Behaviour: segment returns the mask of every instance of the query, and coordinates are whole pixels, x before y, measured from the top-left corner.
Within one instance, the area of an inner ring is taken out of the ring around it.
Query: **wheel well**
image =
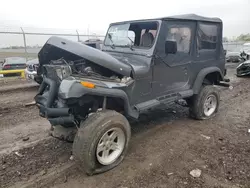
[[[125,101],[123,99],[119,98],[111,97],[107,97],[107,102],[106,107],[107,109],[114,110],[118,112],[122,113],[125,111],[124,104],[125,106]]]
[[[74,111],[77,113],[81,113],[83,115],[87,113],[96,112],[99,108],[103,108],[111,110],[114,110],[120,113],[124,112],[125,108],[124,109],[125,102],[123,99],[116,97],[110,97],[91,95],[84,95],[84,96],[78,99],[74,99],[71,103],[72,104],[71,107],[73,107],[78,111]],[[89,110],[90,108],[90,112]]]
[[[220,81],[222,80],[221,76],[219,72],[213,72],[208,74],[207,74],[204,79],[203,82],[203,84],[210,85],[214,85],[215,83],[215,85]]]

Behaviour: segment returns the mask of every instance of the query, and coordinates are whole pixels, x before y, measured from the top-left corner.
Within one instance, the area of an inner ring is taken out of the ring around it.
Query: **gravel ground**
[[[23,122],[27,122],[39,119],[39,115],[36,107],[35,106],[25,107],[25,104],[33,101],[35,96],[37,92],[37,87],[33,87],[26,90],[21,89],[19,90],[4,92],[0,93],[0,121],[0,130],[7,127],[15,126]]]
[[[219,114],[210,120],[200,121],[193,120],[188,117],[188,108],[177,105],[169,105],[167,109],[160,109],[144,115],[137,122],[131,122],[132,130],[132,137],[128,154],[122,164],[108,172],[90,177],[86,176],[70,158],[71,154],[71,144],[48,137],[49,124],[43,119],[38,117],[37,109],[33,107],[25,108],[21,105],[14,107],[19,101],[28,101],[33,94],[12,94],[1,99],[1,103],[14,96],[10,103],[6,103],[6,107],[12,106],[9,111],[0,116],[0,187],[53,187],[57,188],[76,187],[94,187],[115,188],[146,187],[193,188],[197,187],[208,188],[212,187],[219,188],[250,187],[250,161],[249,157],[250,151],[249,146],[250,134],[248,133],[250,117],[250,85],[249,78],[236,78],[234,75],[236,64],[230,64],[228,73],[232,81],[233,90],[223,89],[221,93],[221,104]],[[192,177],[189,172],[195,169],[201,170],[201,176],[197,178]],[[10,151],[6,148],[15,148]],[[16,119],[21,121],[11,120]]]

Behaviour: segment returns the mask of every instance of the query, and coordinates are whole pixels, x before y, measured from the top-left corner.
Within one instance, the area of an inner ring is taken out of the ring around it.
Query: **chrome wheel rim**
[[[207,117],[212,115],[215,111],[217,107],[217,99],[215,95],[209,95],[206,99],[204,105],[204,113],[206,117],[207,115]]]
[[[121,128],[115,127],[116,128],[112,128],[105,132],[99,141],[97,145],[96,152],[96,156],[99,163],[103,165],[109,165],[116,161],[123,151],[125,146],[125,134],[123,130]]]

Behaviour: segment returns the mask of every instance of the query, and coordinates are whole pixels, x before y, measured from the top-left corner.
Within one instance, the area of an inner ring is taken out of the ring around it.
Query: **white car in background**
[[[27,79],[31,79],[34,80],[34,78],[37,74],[37,70],[39,63],[39,62],[38,58],[37,58],[27,61],[26,65],[25,74]]]
[[[250,43],[245,43],[244,42],[243,47],[241,50],[242,55],[244,56],[246,60],[250,60]]]
[[[250,48],[250,42],[246,43],[244,43],[243,46],[249,46]]]

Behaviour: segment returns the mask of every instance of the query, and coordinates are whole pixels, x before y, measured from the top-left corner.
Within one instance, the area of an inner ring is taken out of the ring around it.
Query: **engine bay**
[[[61,58],[59,59],[50,61],[49,64],[43,65],[43,74],[55,80],[58,78],[62,80],[70,76],[85,77],[89,77],[89,78],[105,80],[109,81],[122,82],[124,83],[132,79],[131,78],[131,77],[122,76],[122,75],[115,73],[112,71],[106,68],[93,63],[87,60],[83,59],[75,60],[76,61],[68,60],[63,59],[65,58]]]

